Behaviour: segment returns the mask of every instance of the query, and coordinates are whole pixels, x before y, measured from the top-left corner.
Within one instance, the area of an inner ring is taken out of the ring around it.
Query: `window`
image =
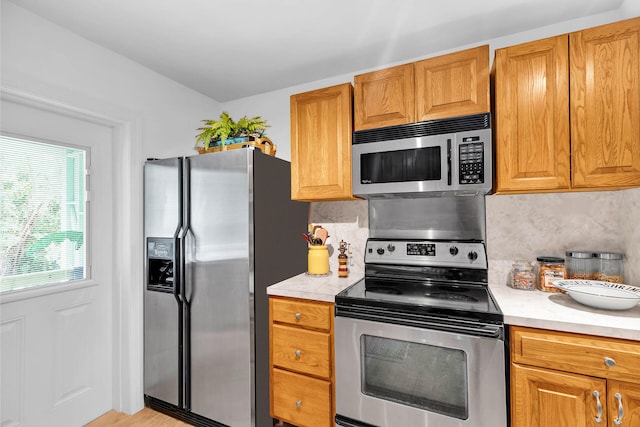
[[[85,193],[85,176],[87,152],[82,149],[48,143],[30,141],[0,136],[0,293],[45,285],[81,280],[86,277],[86,224],[87,203]]]

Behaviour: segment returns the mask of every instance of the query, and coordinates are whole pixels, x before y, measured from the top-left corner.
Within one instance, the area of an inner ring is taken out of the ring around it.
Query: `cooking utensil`
[[[302,233],[303,238],[308,242],[306,243],[312,244],[311,240],[308,234],[310,233]]]
[[[321,240],[321,244],[324,245],[328,236],[328,231],[325,229],[321,227],[319,227],[315,232],[314,237],[319,239]]]

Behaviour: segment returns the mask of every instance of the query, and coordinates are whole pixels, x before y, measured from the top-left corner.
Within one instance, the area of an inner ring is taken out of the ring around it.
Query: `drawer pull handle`
[[[301,313],[295,313],[295,318],[296,320],[300,320],[301,316]]]
[[[618,417],[614,419],[614,424],[617,425],[621,425],[623,420],[624,414],[624,410],[622,402],[622,397],[620,393],[615,393],[614,397],[618,400]]]
[[[597,423],[601,423],[602,421],[602,416],[603,408],[601,402],[599,398],[600,395],[598,391],[593,391],[593,393],[592,393],[596,400],[597,410],[597,417],[595,418],[595,422]]]
[[[296,358],[300,358],[301,354],[301,350],[297,349],[299,350],[295,350],[295,354]]]
[[[616,363],[614,359],[607,357],[605,357],[604,360],[605,365],[609,367],[612,367],[616,365]]]
[[[297,401],[296,402],[296,407],[301,407],[302,403],[302,402],[303,401],[299,400]]]

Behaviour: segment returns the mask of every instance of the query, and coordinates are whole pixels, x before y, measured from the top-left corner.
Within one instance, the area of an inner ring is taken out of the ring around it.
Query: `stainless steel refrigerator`
[[[208,426],[255,427],[273,426],[269,411],[269,355],[267,286],[306,271],[306,244],[300,234],[307,229],[308,204],[290,200],[290,163],[250,148],[188,157],[146,161],[144,172],[144,224],[146,248],[144,299],[144,389],[146,405],[196,425]]]

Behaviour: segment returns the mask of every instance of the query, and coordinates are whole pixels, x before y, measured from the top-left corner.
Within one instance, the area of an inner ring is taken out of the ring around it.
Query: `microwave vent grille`
[[[353,144],[357,144],[396,140],[426,136],[477,130],[490,128],[490,113],[485,113],[481,114],[446,119],[442,119],[389,127],[358,131],[353,132]]]

